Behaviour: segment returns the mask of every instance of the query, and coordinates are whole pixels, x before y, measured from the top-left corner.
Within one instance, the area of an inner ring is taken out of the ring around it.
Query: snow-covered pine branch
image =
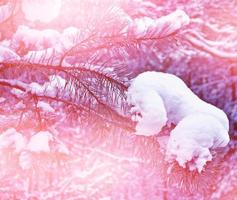
[[[210,149],[227,146],[229,139],[229,121],[225,113],[220,109],[208,103],[203,101],[191,91],[181,79],[174,75],[160,72],[144,72],[136,77],[131,83],[127,93],[129,103],[134,106],[131,110],[134,115],[134,120],[137,121],[136,130],[136,134],[148,136],[158,134],[166,124],[174,124],[176,127],[171,131],[166,151],[168,161],[176,160],[182,168],[188,167],[191,171],[196,169],[200,172],[202,171],[207,161],[212,159]]]
[[[85,113],[101,119],[106,123],[113,124],[121,128],[124,128],[133,132],[133,124],[126,115],[128,109],[125,102],[126,97],[125,92],[127,87],[124,83],[109,75],[100,71],[93,69],[89,69],[77,67],[70,67],[54,66],[19,62],[17,63],[11,62],[9,63],[1,63],[3,67],[2,71],[10,71],[15,70],[19,72],[24,68],[24,74],[28,76],[28,80],[32,80],[30,83],[8,79],[1,79],[0,84],[3,86],[13,87],[24,92],[21,94],[20,99],[25,99],[24,93],[31,96],[35,96],[40,99],[45,99],[51,101],[61,102],[67,105],[71,105]],[[62,75],[53,75],[49,76],[49,80],[42,85],[33,81],[31,77],[41,68],[41,73],[48,72],[56,72]]]
[[[61,65],[66,57],[80,55],[92,57],[96,53],[111,49],[120,48],[124,46],[131,46],[137,43],[148,40],[158,40],[172,35],[189,23],[189,18],[184,11],[178,10],[166,16],[156,19],[152,19],[147,17],[132,19],[125,13],[117,9],[112,9],[111,11],[113,15],[122,17],[122,22],[113,34],[104,34],[105,30],[110,28],[108,27],[100,27],[101,30],[94,30],[86,34],[80,30],[74,27],[70,27],[66,29],[61,33],[55,30],[48,29],[40,31],[40,30],[30,28],[26,26],[19,26],[11,41],[10,42],[10,48],[20,55],[24,55],[23,59],[32,62],[46,64],[48,63],[56,65]],[[143,26],[145,22],[146,26]],[[106,18],[105,20],[110,20]]]
[[[187,116],[175,115],[180,102],[174,102],[175,112],[167,112],[166,103],[157,91],[144,89],[147,93],[138,103],[142,108],[143,114],[139,113],[139,105],[130,110],[136,113],[132,118],[138,121],[137,130],[144,130],[148,133],[158,133],[162,128],[162,135],[149,137],[134,135],[135,123],[131,121],[125,93],[129,85],[129,79],[144,71],[150,70],[165,71],[179,75],[192,86],[192,90],[206,100],[225,109],[231,118],[232,130],[236,123],[235,117],[236,113],[235,103],[236,95],[234,78],[229,80],[228,69],[234,67],[228,65],[228,61],[235,61],[235,21],[227,22],[224,15],[230,11],[225,6],[232,6],[235,14],[235,1],[185,1],[107,0],[56,0],[50,1],[42,0],[2,0],[0,4],[0,94],[0,143],[2,184],[7,186],[0,189],[0,197],[6,199],[27,199],[32,198],[49,199],[67,199],[73,196],[83,199],[177,199],[177,192],[174,187],[182,188],[190,187],[193,194],[203,195],[210,188],[209,193],[215,189],[218,180],[215,170],[225,173],[222,157],[216,158],[212,153],[218,151],[218,146],[224,146],[228,140],[228,123],[223,112],[197,99],[192,105],[195,98],[185,99],[187,107]],[[68,152],[73,157],[68,167],[67,159],[63,160],[63,167],[57,164],[56,153]],[[68,150],[60,146],[59,137],[67,143]],[[166,89],[176,92],[176,82]],[[163,146],[166,150],[166,158],[172,164],[164,162]],[[35,128],[37,121],[43,122],[41,127]],[[16,3],[10,10],[9,3]],[[198,113],[205,108],[205,114]],[[167,180],[168,184],[162,183]]]
[[[134,37],[140,40],[145,40],[145,39],[149,40],[154,39],[159,39],[170,36],[171,35],[175,33],[179,30],[183,28],[184,26],[188,25],[190,20],[188,15],[182,10],[177,10],[167,15],[157,19],[152,19],[147,17],[139,18],[135,19],[129,26],[128,30],[130,30],[129,35],[130,37]]]
[[[130,18],[124,13],[122,13],[122,18],[125,22],[122,27],[113,34],[106,34],[103,32],[96,32],[96,30],[93,32],[86,38],[75,45],[65,53],[60,63],[62,63],[63,59],[67,56],[71,56],[77,54],[84,54],[88,52],[95,52],[99,50],[115,48],[116,46],[121,47],[138,43],[148,40],[157,40],[168,37],[176,33],[185,26],[189,24],[189,18],[185,12],[181,10],[176,10],[170,14],[157,19],[147,18],[149,17],[138,18],[134,20]]]

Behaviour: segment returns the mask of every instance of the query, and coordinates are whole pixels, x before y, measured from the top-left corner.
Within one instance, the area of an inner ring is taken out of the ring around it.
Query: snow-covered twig
[[[139,18],[134,20],[130,20],[126,27],[120,32],[116,34],[112,35],[107,35],[103,36],[100,32],[98,33],[93,33],[85,39],[80,42],[73,47],[65,53],[60,62],[62,63],[66,56],[73,55],[78,55],[82,54],[95,52],[99,50],[113,48],[117,46],[122,46],[126,45],[139,43],[143,41],[152,40],[157,40],[169,37],[174,34],[185,26],[189,24],[189,17],[183,10],[177,10],[172,13],[166,16],[156,19],[152,19],[147,17]]]
[[[99,111],[94,108],[90,106],[86,106],[78,102],[74,102],[59,96],[53,96],[49,93],[47,93],[47,89],[40,88],[36,89],[37,88],[32,87],[28,84],[24,83],[20,81],[1,79],[0,80],[0,85],[18,89],[30,95],[37,96],[35,97],[40,98],[47,99],[52,101],[61,102],[67,105],[70,105],[91,115],[94,115],[99,118],[108,123],[113,124],[123,129],[125,129],[129,131],[134,131],[133,124],[128,118],[121,115],[114,110],[103,103],[103,107],[105,107],[104,111],[100,113]],[[106,108],[108,112],[103,112],[105,111]]]
[[[186,25],[188,25],[190,20],[188,16],[184,11],[180,10],[177,10],[166,16],[156,19],[147,18],[147,17],[135,19],[135,21],[131,23],[130,27],[129,28],[132,33],[129,33],[130,37],[132,36],[139,39],[144,39],[155,38],[157,39],[167,37],[175,33]]]

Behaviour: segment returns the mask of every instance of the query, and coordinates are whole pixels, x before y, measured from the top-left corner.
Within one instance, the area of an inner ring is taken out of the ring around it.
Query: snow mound
[[[60,41],[61,35],[58,31],[51,29],[39,30],[27,27],[28,26],[20,25],[17,30],[14,34],[11,43],[12,48],[17,50],[20,48],[25,48],[28,50],[43,50],[48,48],[57,47],[60,49]]]
[[[182,10],[178,9],[170,14],[157,19],[153,19],[148,17],[139,18],[135,19],[133,26],[134,34],[140,37],[160,37],[169,35],[179,30],[184,26],[189,24],[190,23],[190,19],[188,15]]]
[[[191,91],[181,79],[174,75],[160,72],[144,72],[133,79],[127,93],[127,100],[129,104],[135,106],[130,110],[133,114],[132,119],[138,122],[136,126],[136,133],[134,134],[148,136],[158,134],[165,125],[173,124],[177,125],[171,133],[167,147],[167,159],[171,160],[175,159],[182,167],[186,166],[187,162],[194,160],[193,165],[189,164],[189,170],[197,169],[201,171],[206,163],[212,159],[209,149],[212,148],[222,147],[228,144],[229,138],[228,132],[229,130],[229,122],[225,113],[218,108],[202,100]]]
[[[26,141],[22,134],[16,131],[14,128],[11,128],[7,130],[0,135],[0,149],[11,148],[12,148],[18,153],[25,147]]]
[[[72,27],[69,27],[63,30],[63,33],[61,35],[61,42],[63,46],[65,49],[69,49],[73,47],[79,40],[81,36],[80,30],[78,28],[74,27],[70,26]]]
[[[43,101],[39,101],[37,104],[37,107],[46,112],[55,112],[55,109],[48,103]]]
[[[34,82],[30,83],[27,87],[27,91],[32,93],[33,94],[42,95],[46,95],[51,97],[55,97],[57,94],[59,90],[63,90],[66,86],[66,80],[61,77],[62,76],[56,75],[52,75],[50,76],[49,77],[49,82],[45,82],[43,85],[41,85],[38,83]]]
[[[20,60],[20,58],[15,52],[8,48],[4,46],[0,45],[0,62],[13,61]]]
[[[159,133],[163,126],[166,124],[167,120],[167,115],[165,107],[163,101],[159,95],[153,90],[148,90],[144,95],[141,90],[140,92],[138,89],[138,91],[134,93],[134,94],[130,100],[130,104],[134,105],[134,106],[131,110],[132,113],[135,113],[132,118],[133,120],[138,122],[137,126],[136,127],[136,134],[139,135],[147,135],[145,136],[153,135],[154,132]]]
[[[45,153],[49,153],[50,151],[49,141],[53,140],[53,137],[51,133],[47,131],[42,131],[37,133],[31,137],[29,143],[27,145],[27,150],[32,151],[30,152],[40,153],[44,152]]]
[[[53,134],[48,131],[40,131],[32,136],[29,141],[27,145],[26,150],[36,153],[60,153],[65,155],[69,155],[69,151],[66,145],[61,141],[55,137],[54,138]]]
[[[0,97],[0,103],[2,103],[6,101],[6,98],[2,97]]]
[[[202,100],[191,91],[181,79],[174,75],[166,73],[160,72],[156,72],[153,71],[149,72],[145,72],[139,75],[134,79],[132,81],[127,93],[128,103],[136,107],[140,107],[141,116],[146,112],[141,105],[146,98],[146,104],[152,104],[149,106],[154,106],[158,107],[158,103],[160,108],[164,106],[167,113],[168,119],[168,123],[178,124],[183,118],[191,114],[198,113],[204,113],[216,117],[227,131],[229,130],[229,122],[227,117],[225,113],[220,109]],[[147,98],[147,95],[152,91],[156,93],[156,94],[160,96],[160,100],[156,102],[152,99]],[[164,112],[159,114],[160,118],[164,118]],[[143,120],[147,119],[142,117],[139,122],[144,124]],[[157,130],[156,130],[149,134],[157,134]],[[157,124],[160,128],[163,124]],[[164,122],[163,126],[167,125]]]
[[[229,141],[229,137],[228,133],[219,121],[218,119],[211,115],[201,113],[190,115],[181,120],[175,128],[171,132],[167,147],[166,158],[169,162],[175,160],[179,163],[179,165],[185,168],[187,167],[191,170],[197,169],[200,173],[207,161],[211,161],[212,157],[210,149],[214,148],[223,147],[227,145]]]

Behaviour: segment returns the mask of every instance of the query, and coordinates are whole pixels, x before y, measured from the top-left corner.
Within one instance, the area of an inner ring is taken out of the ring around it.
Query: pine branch
[[[51,96],[47,89],[42,93],[36,93],[30,88],[28,84],[19,81],[15,81],[3,79],[1,79],[1,85],[15,88],[20,90],[26,92],[31,95],[35,95],[39,98],[42,98],[55,101],[62,102],[67,105],[71,105],[91,115],[95,115],[100,118],[111,124],[115,124],[131,131],[135,130],[133,129],[134,123],[126,117],[127,111],[125,103],[126,99],[125,93],[127,86],[110,76],[102,73],[101,72],[83,68],[75,67],[68,68],[59,66],[60,67],[42,65],[38,65],[29,63],[18,63],[2,63],[2,70],[12,70],[14,69],[18,71],[24,69],[25,74],[27,71],[28,76],[32,76],[35,70],[40,68],[41,73],[48,72],[48,74],[60,73],[66,78],[67,82],[64,88],[58,90],[56,96]],[[118,109],[122,111],[122,113],[114,109]]]
[[[63,61],[67,56],[80,55],[85,57],[87,53],[88,54],[93,54],[93,52],[100,51],[104,49],[109,50],[112,48],[120,48],[124,46],[129,46],[127,45],[133,46],[144,41],[155,40],[160,40],[174,35],[181,29],[189,23],[189,19],[185,12],[180,10],[178,10],[170,14],[157,19],[153,19],[145,17],[133,20],[126,20],[129,22],[124,23],[124,27],[116,32],[115,34],[111,34],[108,30],[106,35],[106,31],[102,29],[102,32],[95,30],[87,37],[83,40],[67,51],[65,52],[60,61],[60,66],[63,62]],[[108,20],[106,17],[104,21]]]
[[[176,188],[177,189],[182,192],[186,194],[193,195],[197,193],[203,194],[207,199],[209,194],[210,196],[215,189],[215,187],[218,182],[219,181],[215,178],[220,176],[220,174],[224,171],[222,163],[224,161],[216,154],[220,154],[222,152],[217,150],[217,152],[212,151],[213,159],[212,161],[208,162],[207,163],[203,171],[200,174],[197,170],[191,171],[189,169],[181,167],[176,162],[168,165],[167,168],[167,181],[168,187]]]

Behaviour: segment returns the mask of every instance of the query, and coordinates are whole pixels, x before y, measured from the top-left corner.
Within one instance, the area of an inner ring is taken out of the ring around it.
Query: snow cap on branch
[[[20,56],[19,56],[13,51],[7,47],[3,46],[0,45],[0,62],[14,61],[19,60],[20,60]]]
[[[27,146],[27,150],[38,153],[44,152],[46,153],[50,152],[50,150],[49,141],[53,140],[53,136],[50,132],[46,131],[42,131],[32,136]]]
[[[171,132],[167,147],[166,158],[169,162],[175,160],[179,163],[179,165],[185,168],[188,167],[191,171],[196,169],[200,172],[202,171],[204,166],[207,162],[212,160],[212,156],[210,150],[214,148],[223,147],[227,145],[229,141],[229,136],[227,131],[217,119],[213,116],[201,113],[190,115],[181,120],[175,128]]]
[[[137,121],[138,123],[136,127],[136,134],[139,135],[147,135],[145,136],[153,135],[154,132],[159,133],[164,125],[166,124],[167,120],[167,115],[165,107],[162,99],[155,91],[151,90],[150,90],[143,94],[142,91],[137,91],[134,95],[130,97],[129,103],[135,106],[131,109],[131,113],[135,113],[136,114],[132,116],[133,121]],[[143,99],[140,97],[144,95]]]
[[[0,149],[8,148],[12,148],[18,153],[25,147],[26,141],[22,134],[17,132],[14,128],[11,128],[1,133],[0,138]]]
[[[58,31],[51,29],[39,30],[27,27],[28,26],[20,25],[17,29],[17,31],[15,32],[11,41],[11,46],[12,48],[17,50],[18,49],[23,45],[28,50],[44,50],[48,48],[56,48],[56,47],[60,48],[60,43],[61,35]]]
[[[156,92],[160,97],[160,101],[158,103],[160,108],[164,106],[167,113],[169,123],[177,124],[185,117],[191,114],[200,113],[204,113],[216,117],[227,131],[229,130],[229,122],[227,117],[225,113],[220,109],[202,100],[192,92],[180,78],[174,75],[166,73],[151,71],[153,72],[145,72],[139,75],[134,79],[132,81],[127,93],[128,99],[128,103],[136,107],[140,108],[139,112],[143,115],[144,109],[144,104],[142,107],[142,103],[146,102],[146,104],[155,104],[153,99],[145,100],[146,96],[152,91]],[[160,113],[160,119],[161,117],[164,113]],[[157,132],[153,131],[153,134],[157,134]]]
[[[128,99],[128,103],[134,106],[130,111],[135,114],[133,117],[138,122],[136,126],[136,134],[148,136],[158,134],[166,122],[177,125],[176,126],[171,133],[167,148],[167,156],[168,160],[176,160],[182,167],[186,167],[186,163],[195,159],[195,164],[188,166],[191,170],[196,169],[200,172],[205,164],[212,159],[209,149],[212,148],[222,147],[228,144],[229,138],[228,132],[229,130],[229,122],[225,113],[217,107],[203,101],[192,92],[181,79],[174,75],[160,72],[146,72],[137,76],[132,82],[127,93]]]
[[[182,10],[176,10],[170,14],[157,19],[148,18],[148,17],[141,18],[135,19],[135,20],[132,27],[133,27],[133,31],[137,38],[156,38],[165,37],[170,35],[174,33],[180,29],[184,26],[189,24],[190,20],[189,16]]]

